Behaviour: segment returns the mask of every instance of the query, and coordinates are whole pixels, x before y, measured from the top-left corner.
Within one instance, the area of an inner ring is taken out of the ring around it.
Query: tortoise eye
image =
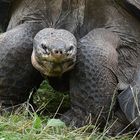
[[[48,48],[45,44],[41,44],[41,46],[47,55],[51,54],[50,53],[49,49]]]
[[[74,47],[75,46],[71,45],[68,50],[68,51],[72,51]]]
[[[73,44],[72,46],[71,44],[67,50],[67,53],[72,53],[72,52],[74,48]]]
[[[73,52],[74,46],[72,45],[71,44],[67,50],[67,56],[71,55]]]
[[[45,51],[47,48],[48,47],[44,44],[41,44],[41,46]]]

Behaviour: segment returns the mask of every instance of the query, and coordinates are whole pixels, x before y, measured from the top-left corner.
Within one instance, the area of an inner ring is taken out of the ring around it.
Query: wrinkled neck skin
[[[12,17],[8,27],[8,29],[10,29],[18,25],[19,24],[26,22],[40,22],[44,27],[59,28],[65,29],[69,31],[74,34],[78,38],[80,38],[87,34],[88,32],[92,30],[92,29],[105,27],[106,28],[111,28],[111,30],[116,30],[112,27],[118,26],[126,26],[132,22],[135,24],[135,17],[131,16],[130,15],[124,7],[125,7],[122,1],[118,0],[16,0],[13,3]],[[123,28],[119,27],[119,30],[126,30],[126,28],[125,27]],[[126,19],[126,25],[123,24]]]
[[[98,28],[105,28],[117,33],[130,34],[133,36],[139,32],[137,31],[140,23],[136,17],[131,13],[125,5],[125,1],[127,0],[87,0],[87,1],[84,12],[84,19],[82,27],[80,30],[80,33],[81,37],[83,36],[93,29]],[[133,26],[133,30],[132,28]]]
[[[12,17],[8,27],[8,30],[12,28],[17,26],[19,24],[26,22],[40,22],[44,27],[44,28],[48,27],[49,28],[60,28],[65,29],[73,33],[74,33],[79,24],[82,24],[83,18],[83,13],[85,4],[85,0],[16,0],[13,2],[12,11]]]

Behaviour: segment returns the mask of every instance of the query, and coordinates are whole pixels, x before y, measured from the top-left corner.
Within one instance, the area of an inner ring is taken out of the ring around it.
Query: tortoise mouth
[[[55,61],[54,60],[53,56],[51,60],[51,56],[48,60],[47,58],[45,59],[41,57],[37,57],[33,52],[32,55],[32,63],[35,68],[39,71],[40,71],[41,74],[45,76],[54,77],[59,77],[63,75],[63,73],[64,73],[70,70],[74,67],[75,63],[75,59],[70,58],[66,59],[66,58],[62,60],[57,62]]]
[[[44,70],[46,72],[42,75],[45,75],[51,77],[57,77],[58,76],[59,77],[63,75],[63,73],[64,73],[70,70],[74,67],[74,62],[71,60],[67,60],[67,61],[59,63],[58,63],[51,61],[46,61],[42,64],[40,64]]]

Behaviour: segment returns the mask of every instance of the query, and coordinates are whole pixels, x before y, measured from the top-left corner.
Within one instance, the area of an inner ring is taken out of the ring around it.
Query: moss
[[[40,109],[38,110],[43,110],[48,113],[50,114],[48,115],[54,115],[54,112],[55,114],[57,110],[60,105],[59,112],[59,113],[63,113],[69,109],[70,107],[70,100],[68,92],[65,92],[63,93],[55,91],[48,83],[46,80],[44,81],[43,81],[40,87],[37,91],[34,97],[34,101],[37,106]],[[61,103],[62,101],[62,105]]]

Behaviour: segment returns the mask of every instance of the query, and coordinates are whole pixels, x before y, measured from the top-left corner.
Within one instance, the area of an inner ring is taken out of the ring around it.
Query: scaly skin
[[[86,36],[81,39],[80,39],[78,48],[77,61],[76,66],[71,75],[70,80],[70,85],[71,107],[71,112],[73,112],[73,115],[69,116],[69,118],[65,118],[65,114],[62,120],[68,121],[67,119],[73,120],[71,116],[74,116],[73,123],[77,126],[81,126],[86,124],[90,122],[90,123],[94,123],[96,122],[98,117],[99,117],[98,122],[102,126],[104,125],[108,117],[111,105],[114,101],[112,101],[113,95],[116,96],[115,93],[116,94],[115,90],[117,85],[117,71],[116,71],[118,64],[118,55],[116,49],[120,42],[119,37],[113,33],[102,28],[100,29],[96,29],[87,34]]]
[[[41,29],[40,25],[33,23],[34,24],[33,26],[31,22],[30,24],[25,24],[18,26],[18,27],[0,35],[0,65],[0,94],[0,102],[2,107],[6,107],[19,104],[20,103],[25,102],[29,96],[29,92],[33,89],[34,86],[40,84],[41,80],[39,73],[35,70],[31,64],[32,41],[33,38],[36,33],[40,29]]]

